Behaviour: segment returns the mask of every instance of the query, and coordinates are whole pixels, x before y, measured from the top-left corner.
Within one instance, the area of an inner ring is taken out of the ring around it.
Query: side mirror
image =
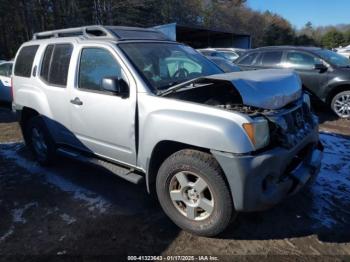
[[[319,64],[315,64],[314,67],[315,70],[319,70],[321,72],[327,71],[328,67],[321,63]]]
[[[127,83],[123,79],[114,77],[106,77],[102,79],[102,81],[101,86],[104,91],[110,92],[116,95],[117,96],[124,97],[128,97],[129,93],[129,88]]]

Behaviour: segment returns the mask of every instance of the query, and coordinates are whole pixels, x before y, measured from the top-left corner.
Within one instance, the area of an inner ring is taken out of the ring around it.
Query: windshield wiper
[[[186,89],[191,89],[200,87],[205,86],[206,86],[214,84],[210,82],[204,83],[197,83],[195,82],[199,80],[199,78],[196,78],[176,85],[166,90],[157,92],[157,95],[162,96],[177,92],[178,91]]]

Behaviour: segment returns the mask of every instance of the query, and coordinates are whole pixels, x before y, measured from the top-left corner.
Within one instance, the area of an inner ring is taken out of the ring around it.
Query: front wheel
[[[230,222],[234,211],[231,195],[223,177],[223,174],[216,160],[210,154],[194,150],[182,150],[175,153],[165,160],[158,172],[156,184],[157,195],[160,203],[166,214],[181,228],[192,233],[205,236],[213,236],[218,234],[224,230]]]
[[[343,118],[350,118],[350,90],[349,90],[338,93],[334,96],[331,102],[331,106],[333,111],[340,117]]]

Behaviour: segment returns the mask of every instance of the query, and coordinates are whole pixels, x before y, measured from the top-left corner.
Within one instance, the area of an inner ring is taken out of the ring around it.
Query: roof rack
[[[54,38],[62,37],[77,36],[82,35],[88,38],[94,38],[96,37],[101,38],[101,37],[105,38],[109,38],[116,39],[117,37],[103,26],[97,25],[92,25],[94,26],[89,26],[72,28],[56,30],[48,31],[33,34],[33,40],[39,39]]]
[[[56,30],[37,33],[33,34],[33,40],[64,37],[78,36],[82,36],[89,39],[101,39],[126,40],[165,40],[169,41],[170,39],[165,35],[159,31],[154,29],[141,28],[135,27],[112,26],[92,25],[93,26],[88,26],[72,28]]]

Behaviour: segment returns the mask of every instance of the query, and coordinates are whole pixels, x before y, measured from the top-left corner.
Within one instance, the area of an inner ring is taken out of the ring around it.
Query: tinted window
[[[305,53],[299,52],[288,52],[286,59],[286,67],[289,67],[299,69],[314,69],[315,64],[317,63],[321,63],[320,60],[313,56]]]
[[[16,58],[15,72],[14,72],[16,76],[29,77],[30,77],[33,63],[38,47],[38,45],[34,45],[36,46],[27,46],[23,47],[18,55],[17,60]]]
[[[49,79],[49,75],[50,63],[53,50],[54,46],[55,45],[48,45],[45,51],[42,63],[41,71],[40,75],[44,80],[48,81]]]
[[[261,65],[266,66],[275,66],[279,64],[280,64],[283,53],[282,51],[273,51],[271,52],[264,52],[262,55],[261,61]]]
[[[3,63],[5,64],[1,64],[0,67],[0,76],[3,76],[10,77],[12,72],[12,64],[10,63]]]
[[[86,48],[82,50],[80,62],[79,75],[79,88],[87,89],[92,90],[98,91],[102,91],[101,86],[102,79],[105,77],[122,77],[121,72],[121,68],[112,55],[108,51],[104,49],[94,48]]]
[[[259,53],[251,53],[249,54],[248,54],[241,59],[238,63],[238,64],[245,65],[252,65],[258,54]]]
[[[68,44],[59,44],[55,45],[52,57],[51,62],[49,73],[49,83],[56,85],[65,86],[66,86],[69,66],[71,56],[73,48],[72,45]]]

